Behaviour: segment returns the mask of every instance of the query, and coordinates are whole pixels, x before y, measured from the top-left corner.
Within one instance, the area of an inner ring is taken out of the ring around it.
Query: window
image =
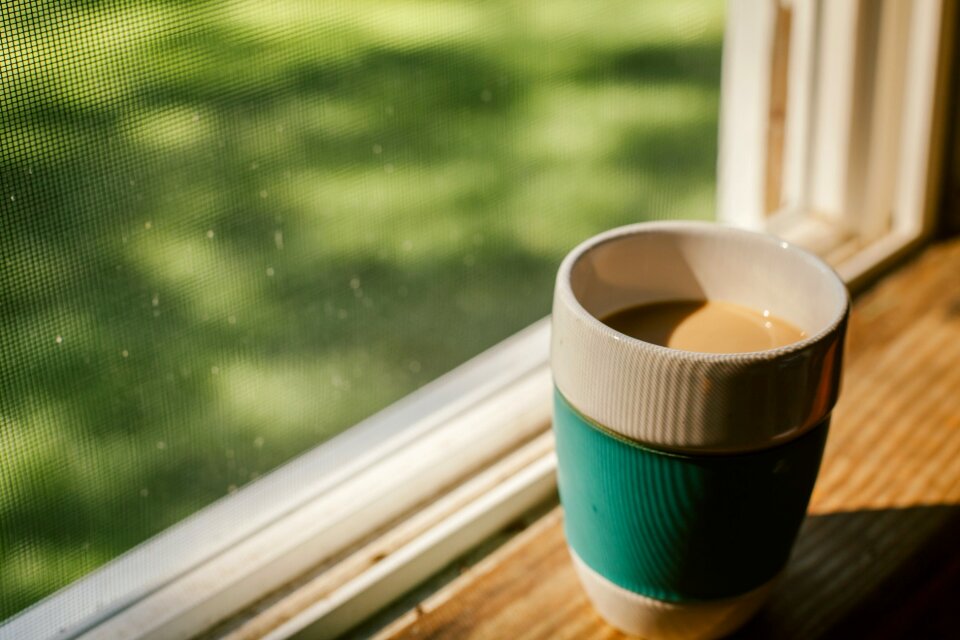
[[[327,637],[350,627],[553,491],[546,322],[520,329],[547,313],[554,265],[572,244],[597,230],[650,217],[709,217],[778,232],[825,254],[852,283],[924,237],[936,181],[945,53],[953,20],[951,3],[689,2],[610,2],[596,3],[270,3],[211,3],[188,7],[116,2],[56,10],[24,4],[3,15],[2,220],[4,323],[0,366],[0,605],[7,616],[71,581],[75,581],[0,627],[0,637],[193,635],[259,600],[260,613],[237,628],[276,639],[307,628]],[[83,546],[102,527],[108,547]],[[432,379],[494,343],[499,344],[439,379]],[[720,156],[714,208],[714,158]]]
[[[3,109],[0,113],[0,246],[3,252],[0,410],[0,618],[8,618],[67,585],[67,590],[0,628],[2,635],[64,635],[116,622],[113,613],[128,610],[213,558],[237,568],[222,552],[241,553],[255,532],[288,530],[293,514],[305,519],[300,543],[258,555],[257,586],[238,573],[227,610],[339,548],[386,516],[398,517],[441,489],[460,487],[445,509],[495,484],[494,459],[525,470],[550,449],[535,392],[546,381],[542,324],[457,375],[407,399],[409,393],[547,314],[556,264],[573,243],[601,229],[651,217],[712,217],[724,7],[721,2],[483,3],[210,2],[190,4],[118,1],[69,5],[14,1],[0,16]],[[517,428],[484,440],[445,441],[446,465],[426,464],[438,450],[425,435],[455,423],[474,434],[494,416],[510,416]],[[412,479],[408,497],[357,505],[358,483],[367,478],[366,498],[398,476]],[[421,453],[426,476],[379,450],[387,435]],[[181,629],[202,628],[213,612],[196,597]],[[331,441],[334,436],[398,400],[403,403]],[[335,499],[351,518],[324,521]],[[456,530],[469,537],[482,530],[464,519]],[[503,504],[522,505],[512,493],[502,493]],[[262,477],[286,461],[283,474]]]
[[[954,17],[952,4],[935,1],[913,3],[871,2],[822,3],[812,0],[754,3],[738,0],[729,3],[730,15],[726,36],[721,134],[719,218],[738,224],[770,229],[825,256],[855,286],[932,232],[944,132],[945,91]]]

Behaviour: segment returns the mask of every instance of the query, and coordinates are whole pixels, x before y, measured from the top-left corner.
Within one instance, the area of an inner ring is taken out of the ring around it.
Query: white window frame
[[[0,640],[27,638],[151,639],[192,637],[251,607],[222,633],[230,637],[332,637],[347,630],[534,506],[551,499],[555,491],[555,461],[550,430],[551,383],[548,365],[549,319],[544,319],[409,397],[168,530],[0,625]],[[933,227],[943,142],[945,68],[941,61],[954,5],[947,0],[920,0],[915,3],[803,0],[729,0],[724,50],[718,169],[718,217],[721,222],[776,232],[825,256],[854,287],[928,236]]]
[[[934,229],[943,147],[948,63],[941,59],[952,37],[954,3],[946,0],[919,0],[912,2],[865,0],[762,0],[729,0],[724,52],[718,171],[718,220],[733,224],[772,231],[825,257],[854,289],[928,237]],[[785,79],[777,87],[772,78]]]

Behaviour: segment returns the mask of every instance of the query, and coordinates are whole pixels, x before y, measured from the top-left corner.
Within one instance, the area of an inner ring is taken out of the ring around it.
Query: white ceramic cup
[[[607,620],[624,631],[652,638],[711,638],[729,633],[756,611],[785,564],[815,480],[832,410],[838,396],[849,296],[843,282],[820,258],[772,236],[707,223],[657,222],[621,227],[587,240],[571,252],[560,266],[555,289],[551,359],[556,389],[555,417],[561,498],[565,511],[565,529],[578,572],[594,605]],[[621,334],[598,319],[637,304],[680,299],[722,300],[769,312],[801,328],[808,338],[771,350],[743,353],[697,353],[658,346]]]

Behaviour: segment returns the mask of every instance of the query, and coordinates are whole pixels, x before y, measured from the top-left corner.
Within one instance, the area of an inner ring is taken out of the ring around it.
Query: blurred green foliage
[[[612,226],[652,218],[712,216],[723,3],[667,0],[512,2],[431,1],[33,2],[13,1],[0,16],[0,315],[0,618],[7,617],[213,501],[360,420],[549,312],[553,273],[562,255],[582,238]]]

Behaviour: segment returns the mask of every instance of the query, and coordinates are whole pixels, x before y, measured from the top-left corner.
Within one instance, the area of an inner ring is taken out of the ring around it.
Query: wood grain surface
[[[934,246],[856,300],[851,321],[844,384],[810,510],[787,569],[767,606],[735,638],[960,638],[960,283],[960,239]],[[604,624],[592,610],[576,579],[563,539],[561,512],[559,508],[380,633],[380,638],[473,638],[477,639],[618,638],[625,637]]]

